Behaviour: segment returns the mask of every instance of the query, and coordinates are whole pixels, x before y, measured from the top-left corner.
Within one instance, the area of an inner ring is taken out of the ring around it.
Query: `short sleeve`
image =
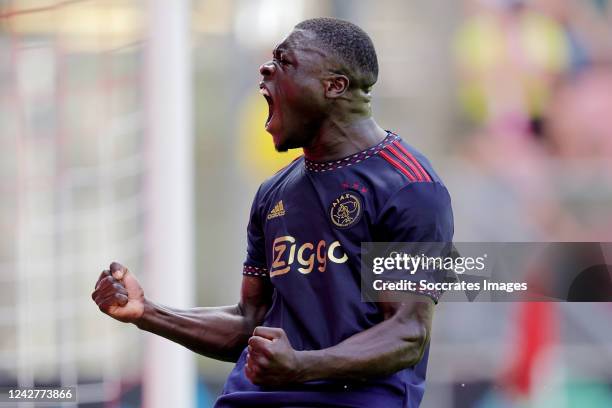
[[[437,182],[418,182],[409,184],[398,191],[389,198],[382,209],[376,223],[377,240],[382,242],[399,243],[408,243],[404,246],[392,246],[396,248],[408,248],[417,255],[436,256],[444,256],[446,251],[452,250],[452,241],[454,230],[454,223],[450,196],[445,186]],[[446,274],[442,271],[416,271],[410,278],[417,281],[423,279],[429,282],[436,282],[445,279]],[[416,290],[415,292],[429,296],[437,303],[441,295],[439,291]],[[443,243],[443,245],[420,244],[416,243]],[[406,275],[404,271],[402,278]]]
[[[254,198],[251,208],[247,230],[247,252],[243,267],[243,275],[253,276],[268,277],[268,273],[265,248],[265,241],[260,205],[260,188]]]

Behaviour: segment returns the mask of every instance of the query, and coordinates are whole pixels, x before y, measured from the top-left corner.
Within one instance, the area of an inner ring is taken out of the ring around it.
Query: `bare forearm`
[[[387,320],[363,332],[359,333],[332,347],[323,350],[303,351],[297,353],[301,368],[300,382],[324,379],[343,379],[355,381],[362,381],[370,378],[389,375],[418,363],[422,356],[428,337],[422,328],[417,326],[405,328],[393,320]]]
[[[158,335],[180,344],[201,355],[225,361],[236,361],[241,352],[246,346],[251,333],[258,323],[256,319],[245,316],[239,305],[216,307],[203,307],[184,310],[174,309],[146,301],[144,314],[135,324],[141,329]]]

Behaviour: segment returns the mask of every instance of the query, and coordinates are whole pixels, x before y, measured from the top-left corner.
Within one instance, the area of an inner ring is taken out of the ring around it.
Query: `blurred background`
[[[213,306],[237,302],[248,212],[257,185],[301,152],[275,153],[263,128],[268,107],[258,92],[259,65],[270,58],[272,49],[301,19],[331,15],[357,23],[371,35],[378,52],[381,73],[374,91],[374,114],[380,126],[395,131],[429,157],[451,191],[456,223],[455,241],[612,241],[612,4],[607,0],[383,0],[375,2],[340,0],[199,0],[170,2],[159,0],[0,0],[0,235],[0,386],[79,385],[79,407],[163,407],[164,395],[177,406],[211,406],[232,366],[195,355],[102,315],[89,297],[100,272],[114,259],[124,263],[140,280],[148,297],[173,306]],[[424,407],[612,407],[612,305],[606,303],[441,303],[436,309]]]

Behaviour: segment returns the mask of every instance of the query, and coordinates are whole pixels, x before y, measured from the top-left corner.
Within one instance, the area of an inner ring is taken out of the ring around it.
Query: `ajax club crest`
[[[345,192],[333,201],[330,207],[330,218],[334,225],[339,228],[347,228],[352,226],[360,220],[363,212],[363,204],[359,195],[352,192]]]

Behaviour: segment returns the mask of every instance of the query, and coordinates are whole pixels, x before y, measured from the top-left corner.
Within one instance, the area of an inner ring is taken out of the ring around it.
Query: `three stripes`
[[[408,151],[397,140],[385,147],[379,154],[387,161],[399,170],[403,174],[407,176],[410,181],[418,181],[431,182],[432,180],[428,174],[410,152]]]

